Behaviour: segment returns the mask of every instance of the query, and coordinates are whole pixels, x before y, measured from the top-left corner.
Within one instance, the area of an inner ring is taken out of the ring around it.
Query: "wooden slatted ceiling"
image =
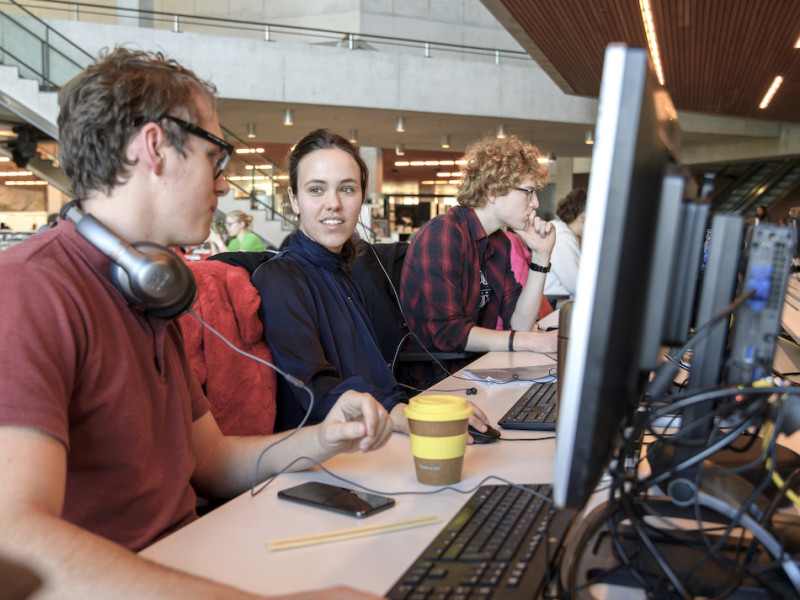
[[[800,34],[800,0],[651,0],[665,79],[665,85],[678,109],[721,115],[800,123],[800,50],[793,47]],[[498,2],[525,33],[515,34],[519,42],[536,59],[543,56],[556,72],[550,75],[568,93],[593,97],[598,96],[605,48],[611,42],[624,42],[631,46],[648,47],[638,0],[484,0],[484,4],[497,15]],[[758,105],[776,75],[783,75],[784,82],[768,108],[762,111]]]

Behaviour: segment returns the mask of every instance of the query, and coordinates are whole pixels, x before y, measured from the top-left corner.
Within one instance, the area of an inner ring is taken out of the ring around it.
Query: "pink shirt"
[[[509,240],[511,247],[509,258],[512,271],[517,282],[524,287],[528,277],[529,271],[529,266],[531,254],[525,244],[519,236],[514,233],[506,230],[505,234]],[[542,296],[538,317],[540,320],[554,311],[546,297]],[[502,318],[498,318],[497,330],[504,330]]]

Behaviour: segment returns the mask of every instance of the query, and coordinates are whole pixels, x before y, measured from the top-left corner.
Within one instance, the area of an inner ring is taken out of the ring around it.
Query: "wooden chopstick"
[[[416,518],[392,523],[353,528],[326,533],[286,538],[266,542],[268,549],[272,551],[282,550],[339,541],[375,535],[396,531],[436,524],[441,522],[439,518],[434,516]]]

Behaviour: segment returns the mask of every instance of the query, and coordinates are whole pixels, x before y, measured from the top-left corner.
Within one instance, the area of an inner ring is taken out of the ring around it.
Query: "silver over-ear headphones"
[[[112,261],[110,274],[112,282],[127,300],[144,308],[151,315],[162,318],[175,318],[189,310],[197,297],[197,285],[192,271],[176,254],[165,247],[151,242],[138,242],[131,245],[117,236],[89,214],[84,214],[78,207],[76,201],[71,201],[62,207],[61,216],[74,223],[79,234]]]

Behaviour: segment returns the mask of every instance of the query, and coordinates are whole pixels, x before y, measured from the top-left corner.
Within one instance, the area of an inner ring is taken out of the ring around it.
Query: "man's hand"
[[[558,331],[556,330],[545,332],[517,332],[514,341],[515,350],[519,351],[523,350],[548,354],[557,352]]]
[[[341,395],[326,417],[319,425],[319,441],[322,446],[334,452],[366,452],[378,449],[388,441],[393,429],[393,423],[385,409],[370,394],[351,391],[347,391]]]
[[[554,226],[549,222],[542,219],[536,215],[536,211],[532,211],[528,221],[528,227],[524,230],[514,230],[522,239],[526,245],[531,251],[531,261],[544,267],[550,264],[550,256],[555,243],[556,236]]]
[[[397,403],[392,409],[389,415],[393,424],[394,431],[408,435],[410,431],[409,429],[408,420],[405,415],[404,411],[407,404],[405,403]]]
[[[468,424],[481,432],[485,432],[489,426],[489,420],[485,413],[476,405],[472,401],[467,401],[470,406],[473,410],[473,415],[470,416]],[[468,432],[467,439],[467,443],[471,444],[475,443],[473,438]]]

